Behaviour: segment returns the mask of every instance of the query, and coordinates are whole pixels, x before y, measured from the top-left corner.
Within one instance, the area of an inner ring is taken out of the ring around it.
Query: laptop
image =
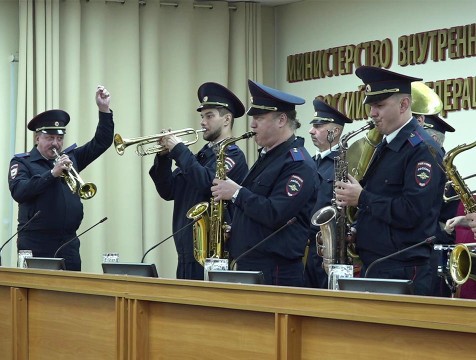
[[[126,263],[112,262],[102,263],[103,274],[131,275],[134,276],[153,277],[158,278],[158,273],[155,264],[151,263]]]
[[[342,278],[338,280],[339,290],[352,291],[366,292],[379,293],[394,294],[413,295],[414,293],[413,284],[412,280],[389,279],[364,278]]]
[[[36,257],[24,257],[24,261],[26,265],[26,268],[42,269],[55,270],[65,270],[65,263],[64,258],[56,258]]]
[[[244,271],[222,270],[212,270],[208,271],[208,281],[221,282],[241,283],[246,284],[264,284],[264,274],[260,271]]]

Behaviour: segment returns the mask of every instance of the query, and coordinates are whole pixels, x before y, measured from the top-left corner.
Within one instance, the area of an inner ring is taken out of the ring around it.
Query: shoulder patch
[[[299,193],[302,188],[304,182],[302,178],[297,175],[293,174],[289,179],[286,185],[286,190],[287,196],[291,197],[295,196]]]
[[[15,179],[18,173],[18,169],[19,165],[17,164],[13,164],[10,169],[10,179]]]
[[[423,142],[423,139],[420,134],[416,131],[410,133],[410,135],[408,139],[407,139],[412,147],[414,147],[420,143]]]
[[[66,153],[70,152],[76,148],[77,146],[77,145],[75,142],[74,144],[70,146],[64,150],[63,149],[62,153]]]
[[[228,146],[227,149],[227,150],[231,150],[230,151],[238,149],[238,146],[234,144],[232,144]]]
[[[18,158],[22,158],[29,157],[30,155],[30,153],[28,152],[24,153],[15,154],[14,157]]]
[[[429,162],[425,161],[419,161],[416,166],[415,171],[415,179],[418,186],[422,188],[423,187],[427,186],[430,182],[432,177],[432,166]]]
[[[303,153],[301,149],[297,148],[293,148],[289,150],[289,151],[293,159],[293,161],[304,161],[305,159],[304,153]]]
[[[233,169],[236,163],[235,162],[232,158],[228,157],[226,157],[225,160],[225,172],[227,173]]]

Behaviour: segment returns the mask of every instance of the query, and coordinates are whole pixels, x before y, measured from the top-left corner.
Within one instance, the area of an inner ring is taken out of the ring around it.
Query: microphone
[[[59,251],[76,239],[96,226],[102,223],[107,220],[107,217],[104,217],[104,218],[78,235],[77,235],[71,239],[62,244],[56,251],[53,256],[53,258],[56,258]]]
[[[149,249],[145,252],[141,260],[141,263],[143,263],[146,256],[149,252],[157,247],[169,239],[182,231],[191,225],[194,224],[202,218],[202,216],[200,215],[191,222],[187,224],[172,234]]]
[[[40,213],[42,211],[38,210],[33,216],[33,217],[28,220],[21,228],[6,241],[3,244],[0,248],[0,267],[1,265],[1,252],[5,246],[7,244],[18,234],[28,226],[32,220],[36,218]]]
[[[364,273],[364,278],[366,278],[371,268],[376,264],[395,256],[412,249],[425,244],[430,244],[435,240],[436,236],[432,236],[418,243],[405,248],[394,253],[392,253],[386,256],[377,259],[370,264],[366,270],[365,275]]]
[[[235,268],[237,262],[242,258],[247,255],[259,246],[265,242],[290,225],[291,225],[296,222],[297,219],[298,218],[294,217],[289,220],[282,226],[255,245],[246,251],[244,252],[235,259],[234,259],[230,265],[230,269],[234,269],[234,266]]]

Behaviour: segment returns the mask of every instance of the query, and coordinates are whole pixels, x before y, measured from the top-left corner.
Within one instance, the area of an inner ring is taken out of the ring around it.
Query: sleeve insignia
[[[292,175],[289,179],[286,185],[286,190],[287,196],[292,197],[297,195],[300,191],[304,182],[302,178],[296,175]]]
[[[430,182],[432,175],[432,165],[429,163],[425,161],[421,161],[417,163],[415,171],[415,180],[419,187],[425,187]]]
[[[235,165],[235,161],[231,158],[230,157],[226,157],[225,160],[225,172],[227,173],[233,169]]]
[[[18,166],[19,168],[18,164],[15,164],[11,166],[10,171],[10,179],[15,179],[18,173]]]

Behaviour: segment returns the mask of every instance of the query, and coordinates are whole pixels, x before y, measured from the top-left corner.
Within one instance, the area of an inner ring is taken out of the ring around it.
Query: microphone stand
[[[1,262],[1,252],[6,245],[18,234],[29,225],[31,221],[37,217],[40,213],[42,211],[38,210],[33,216],[33,217],[28,220],[21,228],[6,241],[4,242],[0,248],[0,266],[2,265]]]
[[[365,279],[371,268],[376,264],[395,256],[412,249],[424,244],[431,244],[436,237],[432,236],[418,243],[403,249],[391,254],[373,261],[368,267],[364,275]]]
[[[283,225],[258,243],[246,251],[244,252],[231,262],[230,267],[230,269],[235,270],[234,268],[237,262],[242,258],[247,255],[252,251],[279,232],[281,231],[288,226],[292,224],[296,221],[296,217],[293,217],[293,218],[289,220]]]
[[[157,247],[169,239],[182,231],[188,227],[194,224],[199,220],[200,220],[202,216],[200,215],[191,222],[187,224],[169,236],[152,247],[145,252],[141,260],[141,263],[143,263],[146,256],[149,252]]]
[[[107,220],[107,217],[105,217],[95,224],[86,230],[81,233],[82,234],[77,235],[63,244],[58,248],[54,254],[53,258],[56,258],[59,251],[76,239],[96,226],[103,222]]]

